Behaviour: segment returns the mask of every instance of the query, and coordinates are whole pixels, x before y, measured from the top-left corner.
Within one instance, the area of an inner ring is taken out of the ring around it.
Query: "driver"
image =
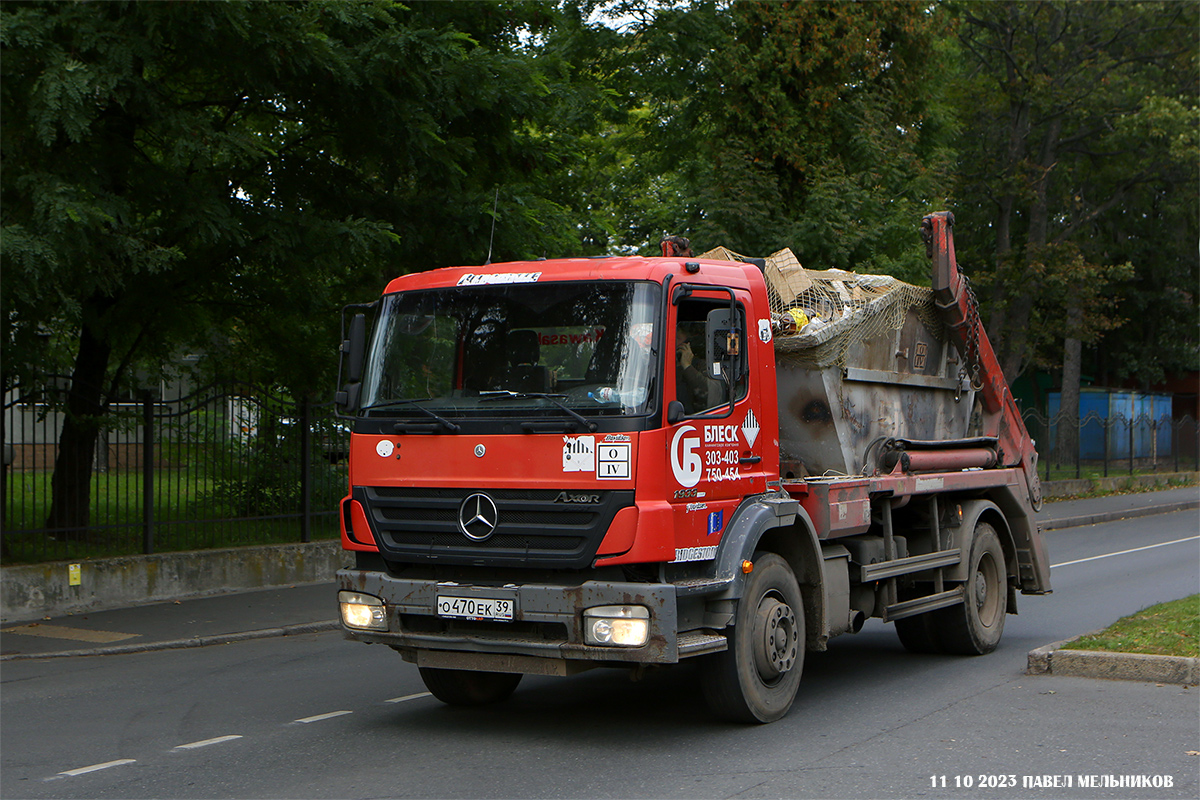
[[[683,405],[686,412],[690,414],[704,408],[707,400],[707,382],[702,371],[703,362],[694,355],[690,341],[690,334],[683,324],[676,327],[676,397]]]

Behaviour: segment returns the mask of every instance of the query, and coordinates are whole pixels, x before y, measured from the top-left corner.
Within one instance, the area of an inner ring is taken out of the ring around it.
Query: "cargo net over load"
[[[875,474],[893,469],[886,455],[913,445],[936,446],[971,436],[974,392],[964,364],[936,312],[932,289],[904,283],[890,276],[861,274],[839,270],[805,271],[791,251],[784,249],[765,259],[747,258],[720,247],[701,257],[757,264],[764,271],[771,311],[779,402],[781,473],[785,478],[813,478]]]
[[[893,334],[903,326],[911,309],[926,327],[940,342],[945,338],[941,323],[935,312],[932,290],[902,282],[891,276],[853,273],[835,269],[821,271],[805,270],[791,250],[785,248],[763,259],[748,258],[721,246],[702,254],[700,258],[761,264],[765,275],[775,335],[775,350],[781,355],[786,354],[789,362],[814,368],[845,367],[847,352],[856,343]]]

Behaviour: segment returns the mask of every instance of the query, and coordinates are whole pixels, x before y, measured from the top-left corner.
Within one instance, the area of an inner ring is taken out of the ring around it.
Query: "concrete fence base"
[[[7,623],[41,619],[42,617],[119,608],[261,588],[330,581],[347,560],[339,539],[314,543],[256,546],[86,560],[75,562],[63,561],[3,568],[0,584],[0,621]]]
[[[1067,479],[1044,482],[1042,486],[1044,499],[1049,500],[1084,495],[1094,492],[1118,492],[1132,490],[1164,489],[1196,483],[1200,476],[1199,472],[1186,472],[1115,476],[1090,479]]]

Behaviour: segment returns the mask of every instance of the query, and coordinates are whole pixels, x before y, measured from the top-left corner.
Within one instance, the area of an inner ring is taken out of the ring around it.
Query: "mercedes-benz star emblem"
[[[476,541],[484,541],[493,534],[498,523],[498,509],[491,497],[483,493],[474,493],[465,498],[460,506],[458,514],[458,522],[460,530],[469,538]]]

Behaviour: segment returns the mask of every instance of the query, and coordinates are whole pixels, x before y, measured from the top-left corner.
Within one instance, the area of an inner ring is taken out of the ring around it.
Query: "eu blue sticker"
[[[723,527],[723,510],[712,512],[708,514],[708,521],[707,534],[712,535],[721,531]]]

